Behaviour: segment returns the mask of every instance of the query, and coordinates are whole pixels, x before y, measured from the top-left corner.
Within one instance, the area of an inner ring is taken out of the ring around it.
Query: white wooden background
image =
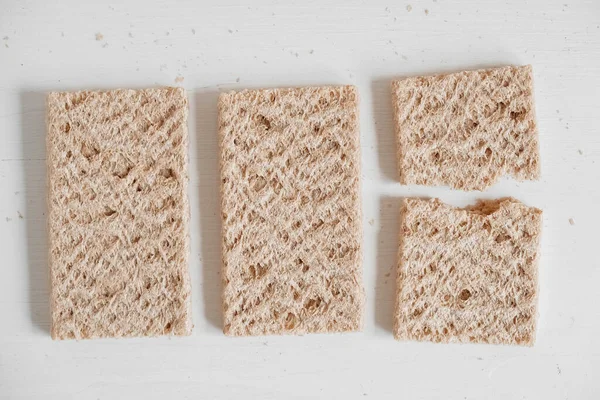
[[[0,398],[87,399],[243,398],[272,399],[312,398],[503,399],[596,399],[600,397],[600,214],[600,2],[596,0],[424,1],[311,0],[287,1],[168,1],[0,0]],[[178,84],[188,89],[191,104],[190,125],[191,269],[195,328],[192,337],[176,338],[52,342],[49,336],[47,245],[45,226],[45,195],[44,103],[46,91],[90,88],[143,87]],[[226,338],[221,332],[219,262],[219,228],[216,125],[216,97],[220,90],[251,87],[295,86],[310,84],[356,84],[360,92],[364,228],[364,275],[368,298],[364,333],[294,337]],[[394,342],[391,332],[399,198],[410,195],[437,196],[453,205],[467,205],[479,197],[490,198],[510,195],[544,210],[537,344],[534,348],[476,345],[448,345]],[[434,73],[529,62],[534,68],[543,175],[541,182],[519,183],[506,179],[484,193],[459,192],[443,188],[407,187],[397,184],[389,84],[392,77]]]

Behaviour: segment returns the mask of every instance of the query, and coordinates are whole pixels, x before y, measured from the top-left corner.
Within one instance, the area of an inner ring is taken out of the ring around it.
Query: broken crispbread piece
[[[404,200],[401,211],[401,229],[394,334],[397,339],[440,342],[472,342],[502,344],[534,345],[538,286],[537,277],[538,246],[541,232],[541,211],[510,198],[493,201],[483,201],[474,207],[459,209],[451,207],[436,199],[428,200],[410,198]]]
[[[357,90],[350,86],[256,90],[222,93],[219,99],[219,123],[223,236],[223,273],[224,333],[234,336],[354,331],[361,328],[363,305],[359,166],[360,162]]]
[[[51,93],[47,100],[47,136],[49,251],[51,287],[52,338],[57,339],[76,339],[190,334],[192,325],[190,285],[188,269],[187,126],[188,105],[184,89],[163,88],[159,89],[94,91]]]
[[[482,190],[496,182],[499,177],[508,174],[518,180],[538,180],[540,175],[538,139],[533,96],[533,79],[531,66],[508,67],[469,71],[443,75],[407,78],[393,81],[392,91],[400,180],[402,184],[444,185],[463,190]]]

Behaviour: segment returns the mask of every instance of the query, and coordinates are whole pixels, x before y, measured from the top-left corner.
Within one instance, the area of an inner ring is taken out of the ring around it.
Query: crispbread
[[[49,255],[51,282],[52,335],[53,339],[75,339],[130,336],[185,335],[191,332],[191,301],[188,269],[187,130],[187,98],[183,89],[164,89],[93,91],[49,94],[47,102],[47,152],[49,196]]]
[[[453,208],[436,199],[428,200],[412,198],[404,200],[401,211],[400,245],[394,334],[397,339],[442,342],[473,342],[503,344],[534,345],[538,286],[537,281],[538,246],[541,232],[541,211],[524,205],[513,199],[480,202],[477,206],[466,209]]]
[[[219,103],[219,123],[223,233],[223,273],[224,333],[234,336],[276,334],[295,334],[359,330],[361,326],[363,303],[361,260],[361,217],[359,193],[359,175],[358,96],[354,86],[239,91],[220,94]]]
[[[437,185],[447,185],[455,189],[472,190],[482,190],[496,182],[501,175],[510,175],[519,180],[537,180],[540,175],[538,136],[534,110],[532,66],[509,67],[463,72],[445,75],[416,77],[392,81],[392,89],[400,181],[404,184]]]

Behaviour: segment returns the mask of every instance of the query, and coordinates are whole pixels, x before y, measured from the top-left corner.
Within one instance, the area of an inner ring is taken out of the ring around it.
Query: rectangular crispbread
[[[219,101],[219,128],[222,188],[224,333],[233,336],[351,331],[358,330],[361,326],[363,303],[361,260],[361,217],[359,191],[360,158],[357,91],[353,86],[239,91],[221,94]]]
[[[109,337],[172,335],[188,335],[191,331],[191,301],[188,269],[187,130],[188,100],[183,89],[164,89],[92,91],[51,93],[47,100],[47,136],[49,251],[51,287],[52,338],[57,339],[79,339]]]
[[[538,139],[533,97],[533,79],[531,66],[509,67],[462,72],[444,75],[407,78],[393,81],[392,90],[400,182],[404,184],[416,184],[432,186],[444,185],[463,190],[482,190],[493,184],[503,175],[509,175],[518,180],[538,180],[540,175]]]
[[[428,200],[410,198],[404,200],[401,211],[400,245],[394,334],[397,339],[440,342],[470,342],[504,344],[534,345],[538,286],[537,277],[538,248],[541,230],[541,211],[512,199],[484,201],[468,209],[453,208],[436,199]]]

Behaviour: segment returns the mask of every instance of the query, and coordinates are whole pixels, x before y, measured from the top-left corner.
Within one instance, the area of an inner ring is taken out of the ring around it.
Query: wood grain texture
[[[600,383],[593,374],[600,369],[600,312],[597,307],[600,264],[596,257],[600,169],[600,145],[597,95],[600,84],[600,4],[594,0],[416,1],[288,1],[261,0],[251,5],[230,1],[126,1],[110,4],[67,0],[60,3],[6,0],[0,14],[0,233],[3,261],[0,271],[0,398],[89,399],[196,397],[277,399],[284,398],[497,398],[592,399],[600,392]],[[177,84],[189,90],[191,274],[194,328],[192,336],[180,339],[138,339],[53,343],[49,336],[49,297],[45,219],[45,93],[54,90],[133,88]],[[367,300],[363,334],[231,339],[222,335],[220,268],[220,224],[217,131],[217,98],[220,90],[318,85],[354,84],[360,95],[363,216],[364,283]],[[512,197],[544,211],[540,266],[539,317],[536,345],[533,349],[469,345],[443,345],[394,342],[392,332],[399,198],[411,196],[437,197],[454,206],[465,206],[480,198]],[[488,67],[533,64],[542,176],[539,182],[520,183],[505,178],[481,194],[398,184],[390,86],[391,79]]]

